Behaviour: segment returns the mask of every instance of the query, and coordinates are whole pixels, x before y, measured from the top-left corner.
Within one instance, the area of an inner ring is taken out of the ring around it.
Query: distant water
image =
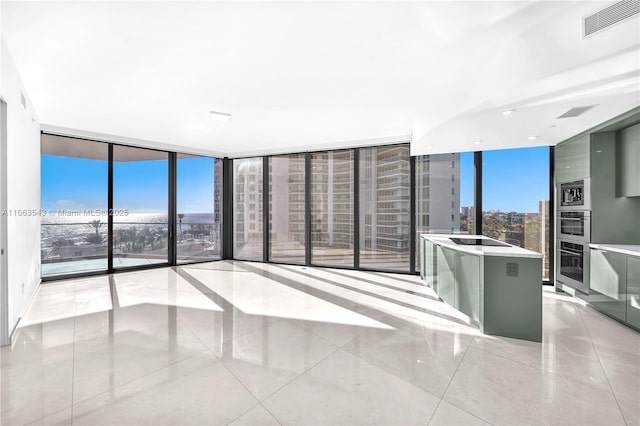
[[[99,214],[101,212],[96,212],[96,214],[78,214],[74,211],[69,214],[65,211],[59,213],[55,210],[53,213],[49,213],[42,216],[42,224],[49,225],[85,225],[90,227],[89,223],[96,220],[99,220],[106,225],[108,216]],[[130,223],[134,224],[147,223],[151,224],[168,222],[168,218],[167,214],[150,213],[130,213],[128,214],[114,214],[114,223]],[[178,223],[188,224],[191,223],[213,223],[214,219],[214,213],[185,213],[181,221],[178,219]]]

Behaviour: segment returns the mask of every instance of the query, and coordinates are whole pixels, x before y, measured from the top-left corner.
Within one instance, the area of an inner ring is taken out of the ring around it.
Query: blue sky
[[[498,209],[502,211],[538,212],[538,201],[549,199],[548,146],[507,150],[487,151],[483,152],[483,210]],[[107,161],[92,160],[42,155],[42,209],[107,209]],[[114,207],[136,212],[166,212],[168,171],[167,161],[151,160],[136,162],[114,163]],[[213,211],[214,160],[206,157],[178,159],[178,213],[208,213]],[[473,202],[473,152],[461,153],[461,206],[471,206]]]
[[[42,155],[42,208],[46,210],[55,209],[107,209],[107,162],[102,160],[92,160]],[[114,209],[128,209],[131,213],[142,212],[151,212],[166,213],[168,202],[167,196],[168,188],[168,162],[160,160],[114,163]],[[185,158],[178,160],[178,212],[195,213],[213,213],[214,160],[210,158]]]
[[[549,199],[549,147],[534,147],[517,149],[487,151],[483,151],[483,210],[494,210],[523,212],[527,213],[538,212],[538,201]],[[461,206],[473,206],[473,152],[461,154]]]

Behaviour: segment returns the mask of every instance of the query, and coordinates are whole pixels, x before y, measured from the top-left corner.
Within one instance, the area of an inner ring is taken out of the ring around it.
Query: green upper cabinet
[[[617,132],[617,142],[618,146],[617,161],[617,178],[616,195],[620,197],[636,197],[640,196],[640,124],[623,129]]]
[[[586,135],[576,139],[557,145],[555,151],[555,176],[556,182],[561,183],[569,181],[581,179],[590,176],[590,135]]]

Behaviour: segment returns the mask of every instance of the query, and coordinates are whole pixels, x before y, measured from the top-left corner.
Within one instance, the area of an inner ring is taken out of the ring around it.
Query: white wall
[[[6,44],[2,38],[0,52],[0,96],[7,104],[7,210],[23,210],[40,209],[40,125]],[[10,215],[7,219],[7,252],[8,268],[9,330],[13,329],[24,312],[39,283],[40,277],[40,217]],[[21,105],[21,92],[26,97],[26,108]]]

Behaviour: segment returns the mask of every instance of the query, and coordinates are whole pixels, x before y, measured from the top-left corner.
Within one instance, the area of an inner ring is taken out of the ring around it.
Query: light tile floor
[[[137,425],[183,424],[232,425],[311,424],[344,425],[361,424],[402,425],[569,424],[640,425],[640,334],[565,296],[544,289],[544,342],[538,343],[482,335],[413,276],[243,262],[226,261],[56,282],[42,285],[14,337],[12,346],[0,350],[1,425],[36,424]]]

